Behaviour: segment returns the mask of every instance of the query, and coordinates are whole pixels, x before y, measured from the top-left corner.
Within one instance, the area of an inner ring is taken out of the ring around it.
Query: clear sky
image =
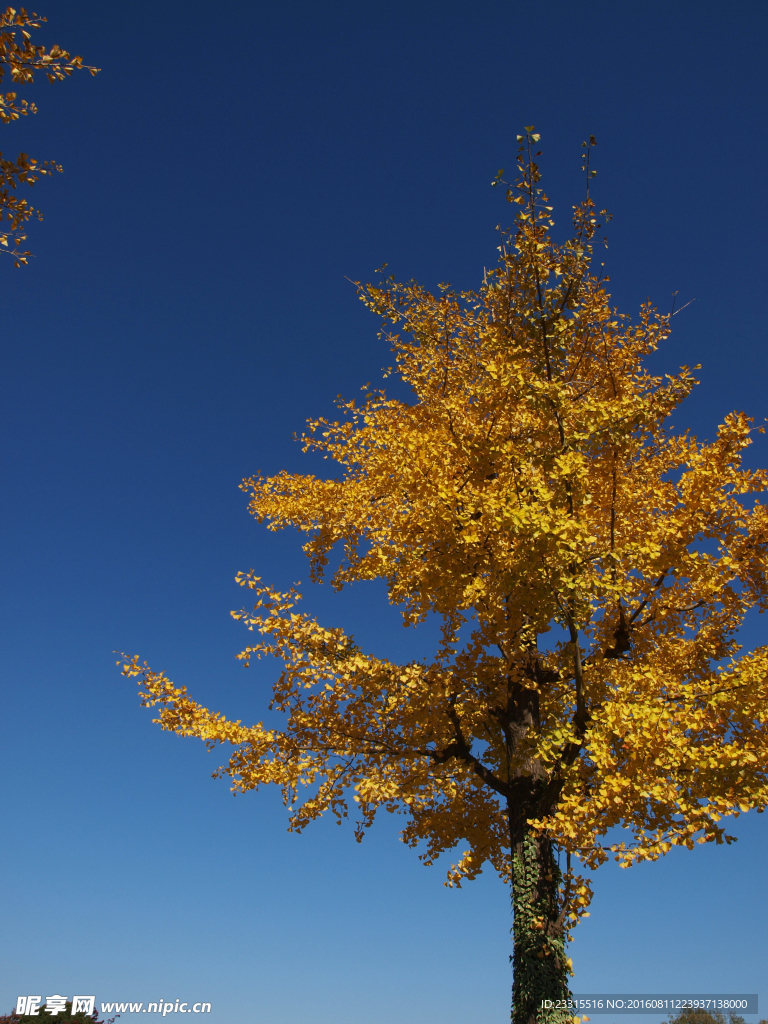
[[[509,894],[489,873],[459,891],[444,889],[442,867],[425,868],[397,839],[396,820],[380,821],[361,846],[329,821],[290,836],[277,793],[233,796],[210,776],[222,755],[160,731],[115,667],[114,649],[138,653],[209,705],[247,722],[260,719],[267,698],[270,667],[244,669],[234,659],[246,636],[227,613],[243,603],[233,575],[252,567],[278,587],[307,577],[296,536],[270,535],[250,519],[238,483],[244,475],[306,466],[292,433],[379,375],[390,359],[348,279],[370,279],[382,261],[399,277],[474,287],[495,257],[495,227],[510,211],[490,182],[499,167],[513,166],[516,131],[533,123],[542,134],[544,179],[564,235],[570,206],[582,196],[579,143],[595,134],[596,199],[614,212],[607,262],[617,306],[633,314],[647,296],[664,309],[696,299],[674,322],[675,334],[655,363],[662,370],[702,362],[701,385],[674,421],[708,438],[733,408],[766,417],[766,5],[763,0],[625,2],[554,0],[251,2],[39,0],[49,22],[40,41],[59,42],[104,71],[34,90],[40,114],[0,129],[3,153],[57,158],[66,172],[34,188],[46,221],[30,230],[33,264],[22,271],[0,257],[2,304],[2,631],[4,856],[0,905],[0,1013],[9,1012],[18,994],[96,994],[98,1000],[209,1000],[211,1024],[482,1024],[508,1019]],[[674,852],[656,865],[599,871],[591,917],[574,932],[575,991],[758,991],[768,1017],[767,819],[750,814],[734,823],[737,845]],[[426,649],[430,636],[405,631],[374,586],[344,596],[305,586],[306,606],[374,652],[406,658]],[[744,642],[765,643],[765,620],[754,620]],[[768,463],[765,442],[751,449],[754,463]]]

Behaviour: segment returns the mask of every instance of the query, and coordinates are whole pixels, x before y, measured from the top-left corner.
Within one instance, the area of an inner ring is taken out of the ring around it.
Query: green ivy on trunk
[[[513,926],[513,993],[512,1024],[559,1024],[571,1020],[572,1014],[564,1008],[557,1008],[557,1001],[570,999],[568,980],[570,964],[565,951],[565,932],[560,893],[561,874],[555,859],[551,840],[545,835],[534,832],[526,827],[521,840],[514,845],[512,896],[514,921]],[[543,1001],[551,1001],[552,1009],[542,1008]]]

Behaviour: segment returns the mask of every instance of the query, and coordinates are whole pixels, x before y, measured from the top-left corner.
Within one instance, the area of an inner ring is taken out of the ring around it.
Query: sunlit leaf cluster
[[[9,6],[0,16],[0,82],[8,72],[14,85],[28,85],[33,83],[36,73],[43,75],[51,82],[63,80],[77,70],[87,70],[94,76],[99,69],[84,65],[81,56],[72,56],[56,44],[49,49],[32,42],[31,30],[39,29],[46,19],[23,9],[17,10]],[[17,267],[29,262],[30,251],[20,249],[27,237],[23,232],[25,223],[34,217],[42,221],[42,214],[26,199],[17,195],[17,187],[22,184],[32,186],[42,177],[55,171],[62,172],[62,167],[53,161],[40,162],[23,152],[15,159],[6,158],[0,152],[0,220],[5,220],[5,227],[0,225],[0,250],[12,256]],[[19,98],[15,90],[0,94],[0,122],[6,124],[37,111],[35,104]]]

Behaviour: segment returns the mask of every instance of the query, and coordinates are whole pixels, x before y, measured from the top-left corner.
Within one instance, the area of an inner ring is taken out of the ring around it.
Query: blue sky
[[[308,416],[330,414],[337,393],[352,397],[390,361],[348,279],[368,279],[385,260],[397,277],[472,288],[495,257],[494,226],[509,213],[491,177],[513,163],[516,131],[532,123],[542,134],[545,182],[564,233],[569,207],[581,197],[580,142],[595,134],[596,197],[614,213],[607,261],[616,305],[632,313],[648,296],[662,308],[696,299],[678,318],[657,369],[702,362],[701,385],[674,421],[707,437],[733,408],[767,416],[765,327],[766,5],[761,2],[452,2],[163,4],[49,0],[43,42],[59,42],[104,71],[34,90],[39,115],[0,129],[5,156],[24,151],[64,163],[65,173],[34,188],[46,222],[29,230],[35,260],[23,271],[2,260],[2,606],[4,881],[0,895],[0,1012],[8,1012],[19,993],[96,993],[98,1000],[209,999],[211,1024],[416,1024],[469,1024],[508,1019],[509,896],[489,874],[455,892],[396,840],[396,820],[381,821],[361,846],[329,821],[292,836],[276,793],[234,797],[210,775],[221,755],[159,731],[114,666],[114,649],[138,653],[209,705],[248,722],[263,715],[269,667],[244,669],[234,660],[245,636],[227,612],[243,603],[233,575],[251,567],[280,587],[307,576],[295,536],[268,534],[248,517],[238,483],[245,475],[306,466],[292,435]],[[599,871],[591,917],[574,933],[575,991],[758,991],[768,1016],[766,819],[750,814],[734,823],[737,845],[674,853],[655,865]],[[307,606],[375,652],[407,659],[423,650],[430,637],[403,631],[376,586],[340,596],[305,586]],[[764,620],[754,620],[744,642],[765,643]],[[768,463],[768,444],[752,448],[754,464]]]

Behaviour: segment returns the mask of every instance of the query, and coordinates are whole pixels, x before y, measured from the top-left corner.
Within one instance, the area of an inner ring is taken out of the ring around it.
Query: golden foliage
[[[517,216],[514,231],[501,232],[500,261],[477,292],[429,291],[414,282],[357,286],[362,302],[383,319],[399,377],[412,390],[409,402],[369,390],[362,402],[344,401],[339,421],[310,421],[303,450],[320,453],[340,470],[326,479],[287,473],[244,481],[252,514],[272,531],[292,527],[303,532],[313,580],[322,579],[335,552],[344,552],[330,577],[334,588],[381,578],[408,625],[439,616],[443,639],[432,660],[401,665],[366,653],[340,628],[326,628],[298,609],[299,592],[278,592],[249,571],[236,578],[258,598],[254,610],[233,613],[257,638],[239,658],[275,657],[284,664],[269,706],[285,715],[284,728],[246,727],[211,712],[136,658],[125,660],[123,673],[141,678],[144,705],[158,705],[162,728],[237,747],[224,771],[240,792],[271,782],[281,786],[296,830],[328,810],[342,819],[356,803],[359,838],[380,809],[408,815],[402,836],[428,862],[461,844],[467,849],[449,874],[450,884],[476,876],[486,861],[509,879],[511,847],[524,829],[538,829],[593,868],[612,852],[623,865],[658,857],[675,845],[728,841],[720,821],[768,801],[768,648],[742,653],[736,635],[750,609],[767,607],[768,512],[755,496],[768,488],[768,475],[740,464],[754,428],[743,412],[727,415],[711,443],[671,429],[667,421],[696,383],[689,368],[664,378],[650,373],[645,361],[670,334],[670,317],[645,304],[635,322],[612,309],[604,278],[589,269],[603,220],[589,197],[574,212],[574,236],[562,245],[553,240],[552,208],[540,187],[533,133],[520,137],[518,180],[506,190]],[[572,921],[586,910],[590,887],[570,874],[565,882]],[[604,839],[618,825],[627,831],[618,844]]]
[[[75,71],[84,69],[95,75],[99,69],[84,65],[81,57],[71,55],[56,44],[48,50],[32,43],[30,29],[39,29],[46,18],[9,7],[0,16],[0,81],[4,78],[7,69],[14,84],[31,84],[37,71],[53,82],[63,80]],[[20,251],[19,247],[27,237],[19,232],[33,216],[42,221],[42,214],[27,201],[16,194],[17,184],[34,185],[41,177],[63,169],[53,161],[39,162],[22,152],[15,160],[5,159],[0,152],[0,219],[4,218],[11,223],[5,230],[0,229],[0,251],[10,253],[17,267],[28,263],[29,251]],[[37,110],[36,106],[25,99],[19,100],[16,92],[10,91],[0,95],[0,122],[7,124]]]

